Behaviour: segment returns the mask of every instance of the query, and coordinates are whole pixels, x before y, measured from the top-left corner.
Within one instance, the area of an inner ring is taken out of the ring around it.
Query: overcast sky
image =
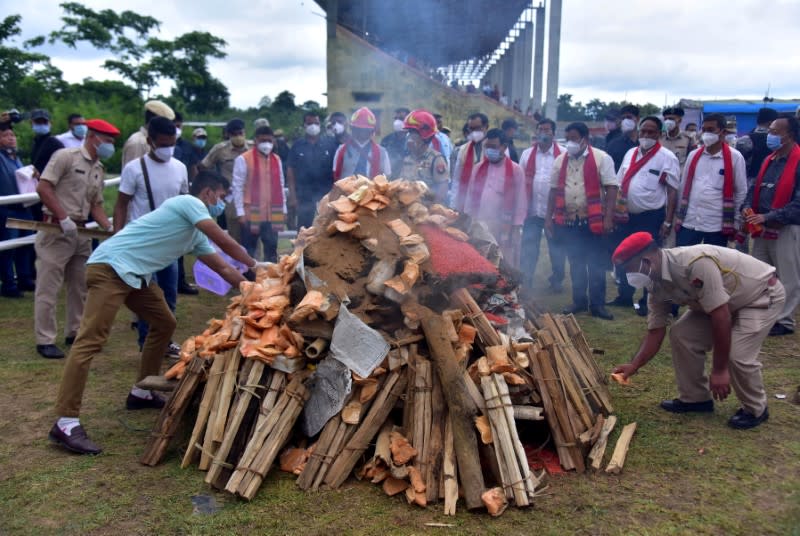
[[[774,98],[800,98],[800,71],[797,67],[797,35],[800,18],[800,0],[676,0],[647,2],[640,0],[563,0],[560,93],[571,93],[584,104],[594,96],[606,101],[626,99],[633,102],[673,103],[680,98],[762,98],[769,84]],[[149,0],[82,0],[83,4],[95,9],[132,10],[161,20],[161,37],[169,39],[193,30],[208,31],[226,40],[228,58],[211,61],[211,72],[230,88],[232,106],[244,108],[257,105],[261,97],[288,89],[296,95],[297,101],[314,100],[325,104],[325,22],[314,0],[175,0],[156,2]],[[77,82],[84,78],[109,79],[116,76],[100,68],[105,56],[87,45],[81,45],[77,51],[58,45],[43,48],[68,81]],[[21,14],[24,39],[60,28],[59,1],[35,0],[25,2],[0,0],[0,15]]]

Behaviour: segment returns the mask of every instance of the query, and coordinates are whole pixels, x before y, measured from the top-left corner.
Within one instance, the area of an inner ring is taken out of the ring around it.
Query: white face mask
[[[273,144],[269,142],[262,142],[257,145],[258,150],[264,154],[265,155],[269,155],[273,148]]]
[[[476,130],[478,131],[474,131],[470,132],[469,137],[472,142],[476,143],[480,143],[485,137],[485,133],[481,130]]]
[[[735,146],[737,140],[737,136],[734,134],[726,134],[725,139],[726,143],[732,146]]]
[[[178,139],[180,138],[182,134],[182,130],[180,128],[176,127],[176,138]]]
[[[320,133],[320,125],[315,123],[313,124],[306,125],[305,130],[306,134],[310,136],[318,136]]]
[[[393,122],[393,129],[395,132],[399,132],[403,130],[404,125],[403,121],[399,119],[395,119]]]
[[[174,152],[174,146],[169,146],[167,147],[162,147],[154,148],[153,151],[154,154],[160,161],[165,162],[169,161],[172,157]]]
[[[627,272],[626,277],[628,284],[636,289],[641,289],[649,286],[653,282],[649,274],[650,272],[650,267],[648,264],[647,275],[641,271],[643,268],[643,261],[644,260],[640,261],[639,271],[635,272]]]
[[[569,155],[573,157],[578,157],[583,151],[582,144],[578,142],[572,141],[567,141],[566,145],[566,149]]]
[[[343,124],[337,122],[336,124],[335,122],[332,128],[333,132],[337,135],[344,133],[345,129],[344,125],[341,125]]]
[[[666,119],[664,122],[664,125],[667,132],[669,132],[673,130],[677,125],[677,124],[674,120],[670,119]]]
[[[646,151],[650,149],[656,144],[656,140],[651,138],[639,138],[639,144],[642,149]]]
[[[703,132],[701,138],[703,145],[707,147],[716,144],[719,140],[719,135],[714,133]]]
[[[633,119],[627,118],[626,118],[622,120],[621,125],[621,130],[623,133],[627,133],[633,131],[636,127],[636,123]]]

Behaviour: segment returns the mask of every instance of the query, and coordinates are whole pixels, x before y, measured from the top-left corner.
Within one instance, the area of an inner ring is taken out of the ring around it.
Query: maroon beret
[[[86,125],[88,129],[95,131],[102,134],[113,136],[117,136],[121,133],[115,126],[108,122],[104,120],[100,119],[91,119],[86,121]]]
[[[614,252],[612,258],[612,262],[616,265],[620,265],[624,264],[655,242],[651,234],[647,232],[636,232],[625,238],[619,245]]]

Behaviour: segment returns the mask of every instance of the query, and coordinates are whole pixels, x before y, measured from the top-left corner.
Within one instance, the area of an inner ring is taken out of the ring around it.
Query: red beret
[[[117,136],[121,133],[115,126],[108,122],[104,120],[100,119],[91,119],[86,121],[86,125],[88,129],[95,131],[99,133],[108,135],[113,136]]]
[[[620,265],[624,264],[644,250],[654,242],[652,235],[647,232],[636,232],[625,238],[619,245],[614,252],[612,258],[612,262],[616,265]]]

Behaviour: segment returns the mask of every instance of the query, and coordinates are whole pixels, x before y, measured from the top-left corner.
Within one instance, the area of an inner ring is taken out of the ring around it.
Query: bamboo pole
[[[186,451],[181,464],[181,468],[186,468],[191,463],[197,448],[197,443],[207,424],[213,401],[215,395],[220,381],[221,373],[224,368],[226,360],[230,355],[230,351],[216,356],[211,365],[198,411],[198,415],[194,425]]]

